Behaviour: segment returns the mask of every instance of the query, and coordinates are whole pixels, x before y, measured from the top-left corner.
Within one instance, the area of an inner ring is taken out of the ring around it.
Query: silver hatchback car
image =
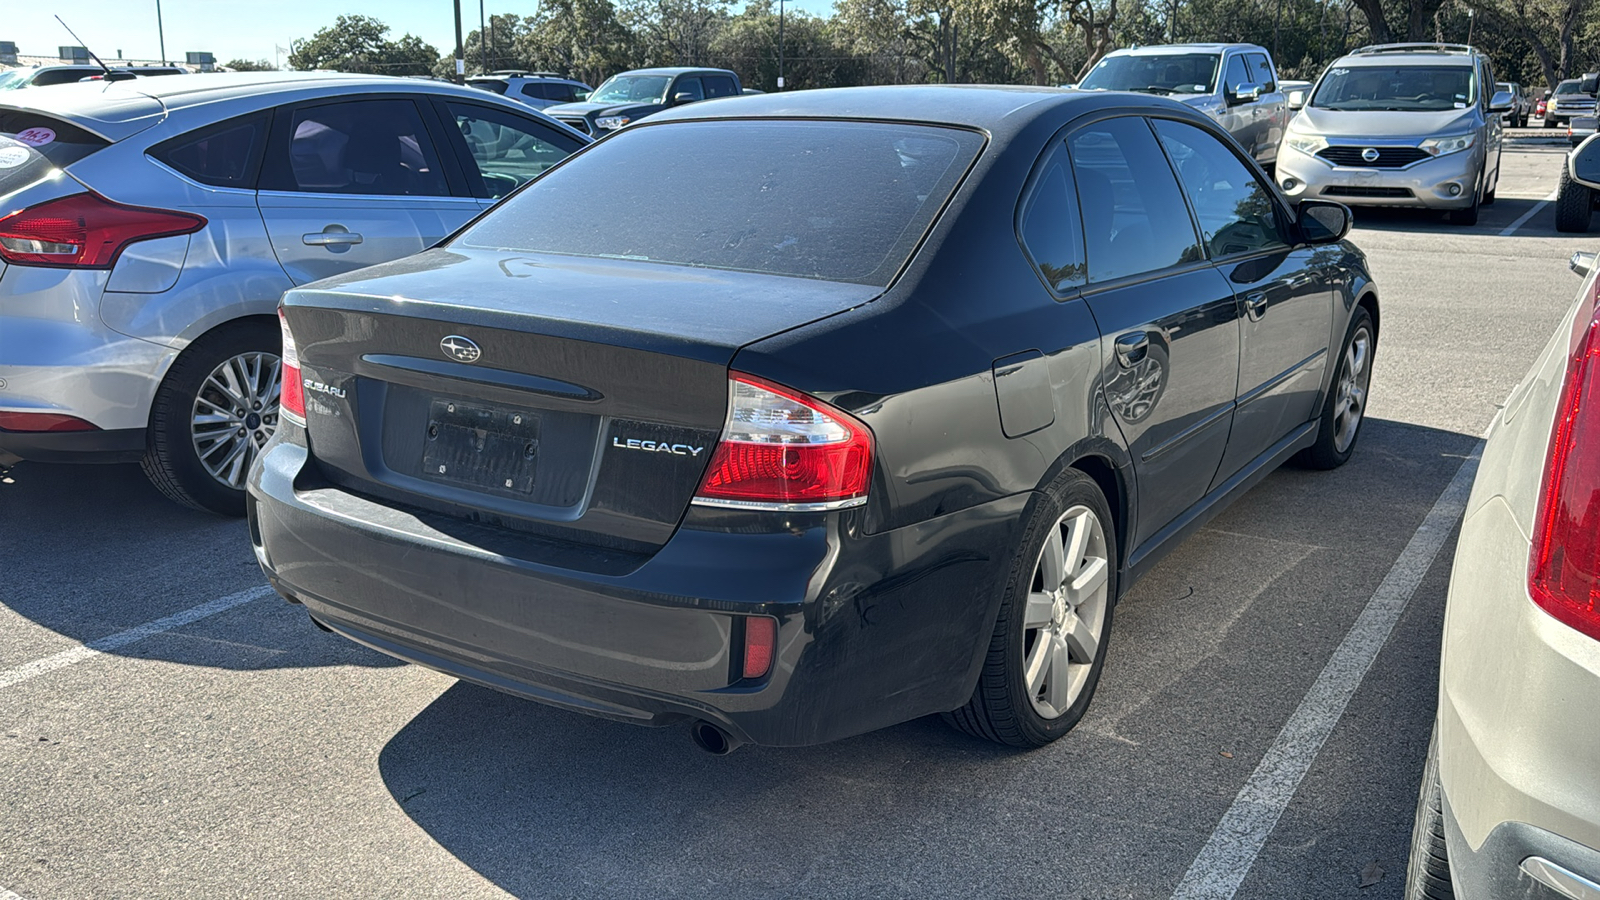
[[[1389,44],[1364,47],[1335,61],[1320,78],[1303,109],[1290,121],[1278,159],[1276,179],[1290,199],[1326,198],[1352,205],[1424,208],[1446,211],[1453,223],[1476,225],[1480,206],[1494,201],[1499,171],[1502,135],[1500,115],[1512,108],[1512,94],[1497,91],[1489,59],[1469,46],[1449,44]]]
[[[520,104],[471,88],[396,78],[326,74],[240,73],[59,86],[46,91],[18,91],[0,101],[0,464],[8,460],[138,462],[164,494],[196,508],[242,516],[248,467],[276,427],[280,364],[276,304],[285,289],[422,251],[591,140]]]

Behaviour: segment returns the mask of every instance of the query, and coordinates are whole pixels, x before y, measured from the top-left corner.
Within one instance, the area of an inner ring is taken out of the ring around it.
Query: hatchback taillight
[[[80,193],[36,205],[0,218],[0,259],[19,265],[102,269],[112,267],[124,248],[133,242],[196,232],[207,224],[203,217],[183,212],[121,205],[93,193]]]
[[[1550,615],[1594,639],[1600,640],[1600,309],[1592,289],[1589,304],[1576,320],[1544,471],[1530,557],[1529,588],[1531,598]]]
[[[278,311],[281,333],[281,371],[282,385],[280,395],[280,412],[290,414],[300,419],[303,425],[306,414],[304,388],[296,346],[281,306]]]
[[[696,500],[714,505],[762,508],[839,508],[864,504],[870,480],[873,449],[872,433],[862,423],[837,408],[805,394],[750,375],[731,372],[730,408],[723,434],[712,455]]]

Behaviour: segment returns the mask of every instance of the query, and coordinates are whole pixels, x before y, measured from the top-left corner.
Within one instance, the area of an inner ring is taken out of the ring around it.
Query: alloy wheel
[[[1370,360],[1372,348],[1371,332],[1364,324],[1353,336],[1345,349],[1335,390],[1336,394],[1333,423],[1335,450],[1342,454],[1353,444],[1363,416],[1365,400],[1370,380]]]
[[[1066,713],[1082,694],[1102,642],[1108,605],[1109,563],[1104,528],[1097,515],[1084,505],[1069,508],[1049,530],[1035,566],[1025,607],[1022,651],[1024,686],[1036,712],[1045,719],[1055,719]]]
[[[191,436],[196,453],[205,470],[218,482],[232,489],[242,490],[252,462],[274,432],[278,422],[281,385],[281,360],[278,355],[264,352],[251,352],[232,357],[219,364],[204,381],[196,396],[191,419]]]

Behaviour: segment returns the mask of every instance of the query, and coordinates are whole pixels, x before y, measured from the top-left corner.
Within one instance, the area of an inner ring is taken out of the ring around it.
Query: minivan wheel
[[[1043,491],[1012,562],[999,613],[976,688],[965,706],[944,715],[951,724],[969,734],[1011,746],[1028,748],[1046,745],[1068,732],[1084,716],[1103,668],[1117,584],[1116,537],[1107,501],[1094,481],[1076,469],[1068,469]]]
[[[1467,226],[1475,226],[1479,219],[1481,205],[1484,201],[1483,192],[1484,180],[1486,173],[1482,173],[1474,186],[1473,202],[1470,206],[1462,209],[1451,210],[1447,215],[1448,220],[1453,224]]]
[[[226,324],[194,341],[173,364],[155,397],[142,468],[155,486],[170,499],[192,508],[229,516],[244,516],[244,490],[251,464],[274,431],[278,421],[281,380],[280,333],[273,323],[253,320]]]
[[[1376,343],[1376,337],[1370,313],[1364,308],[1358,306],[1339,355],[1336,359],[1336,375],[1325,402],[1315,443],[1297,455],[1297,460],[1312,468],[1331,469],[1343,465],[1352,455],[1363,423]]]
[[[1415,815],[1403,897],[1407,900],[1453,900],[1454,896],[1444,830],[1442,792],[1439,776],[1437,723],[1435,724],[1428,749]]]
[[[1556,202],[1556,227],[1559,232],[1568,233],[1580,233],[1589,231],[1593,211],[1595,192],[1591,187],[1572,181],[1564,161],[1559,178]]]

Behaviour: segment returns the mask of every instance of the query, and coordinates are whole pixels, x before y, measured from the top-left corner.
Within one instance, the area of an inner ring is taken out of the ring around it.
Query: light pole
[[[455,44],[455,82],[462,85],[465,80],[465,66],[462,30],[461,0],[454,0]]]
[[[784,72],[784,0],[779,0],[780,9],[778,35],[779,48],[778,63],[778,74],[776,84],[779,91],[783,90],[785,85]]]
[[[156,0],[156,8],[158,23],[158,39],[160,44],[161,64],[166,65],[167,60],[165,52],[164,39],[164,27],[162,21],[161,5],[160,0]]]
[[[488,68],[488,43],[486,25],[486,20],[484,10],[484,0],[480,0],[480,43],[481,49],[480,70],[480,74],[486,74],[490,71]]]

